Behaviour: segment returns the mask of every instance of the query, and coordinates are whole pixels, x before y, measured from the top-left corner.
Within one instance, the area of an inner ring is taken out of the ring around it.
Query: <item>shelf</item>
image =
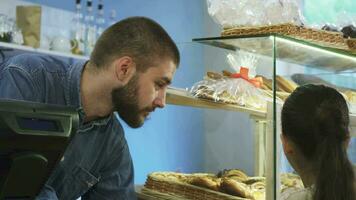
[[[214,102],[207,100],[199,99],[194,97],[187,91],[183,89],[173,88],[168,88],[167,93],[166,100],[168,104],[187,106],[202,108],[216,109],[240,112],[246,113],[258,118],[266,118],[267,115],[265,111],[255,110],[250,108],[246,108],[246,107],[229,104]]]
[[[217,47],[235,51],[238,50],[243,50],[273,58],[273,48],[275,43],[276,51],[276,59],[301,65],[335,72],[351,70],[355,70],[356,62],[356,54],[347,51],[329,48],[321,46],[302,40],[295,39],[290,37],[273,34],[269,35],[245,36],[232,36],[208,38],[201,38],[193,39],[193,41]]]
[[[2,51],[5,55],[5,57],[9,57],[17,55],[23,53],[34,53],[43,54],[60,57],[68,59],[83,60],[88,60],[89,58],[85,56],[77,55],[69,53],[60,52],[56,51],[45,50],[43,49],[35,48],[27,46],[19,45],[10,43],[0,42],[0,51]]]

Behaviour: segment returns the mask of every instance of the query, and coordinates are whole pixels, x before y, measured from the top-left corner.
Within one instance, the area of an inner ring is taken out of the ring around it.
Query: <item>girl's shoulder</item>
[[[310,188],[289,188],[282,192],[280,200],[312,200],[312,189]]]

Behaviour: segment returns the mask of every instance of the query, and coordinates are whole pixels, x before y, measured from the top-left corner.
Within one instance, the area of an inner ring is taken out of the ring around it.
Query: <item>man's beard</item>
[[[136,73],[126,85],[120,88],[116,88],[112,90],[112,102],[114,107],[114,111],[117,111],[119,115],[129,126],[133,128],[137,128],[142,126],[144,122],[144,117],[140,117],[145,113],[143,112],[150,112],[154,110],[154,109],[149,107],[142,109],[139,108],[138,95],[138,76]]]

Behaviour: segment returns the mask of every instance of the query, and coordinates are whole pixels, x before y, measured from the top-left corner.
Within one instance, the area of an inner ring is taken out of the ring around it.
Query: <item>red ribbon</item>
[[[256,77],[251,79],[248,77],[249,69],[245,67],[242,67],[241,65],[240,69],[240,73],[234,73],[230,75],[230,78],[240,78],[244,79],[254,85],[255,87],[260,88],[262,86],[263,82],[262,78],[260,77]]]

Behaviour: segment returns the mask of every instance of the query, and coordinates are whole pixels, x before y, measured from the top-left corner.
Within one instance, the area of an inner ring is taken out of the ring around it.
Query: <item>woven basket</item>
[[[143,187],[141,190],[141,194],[146,195],[149,197],[152,197],[156,199],[173,200],[185,200],[185,198],[181,196],[174,194],[165,193],[159,192],[155,190],[153,190]],[[145,196],[141,198],[144,199],[145,199],[146,196]]]
[[[356,39],[348,39],[347,42],[348,47],[351,49],[356,50]]]
[[[182,183],[175,181],[156,179],[153,177],[148,177],[147,179],[144,187],[147,189],[156,191],[181,198],[192,200],[247,200],[249,199],[234,196],[218,192],[200,187],[184,183]],[[145,190],[142,190],[143,193],[145,193]]]
[[[356,46],[353,40],[352,45],[348,45],[347,40],[348,39],[344,39],[341,33],[322,30],[313,29],[295,25],[288,23],[282,24],[266,26],[246,27],[239,27],[224,29],[221,34],[223,36],[245,36],[267,34],[278,34],[287,36],[308,41],[325,47],[341,49],[349,51],[352,51],[356,50]]]

